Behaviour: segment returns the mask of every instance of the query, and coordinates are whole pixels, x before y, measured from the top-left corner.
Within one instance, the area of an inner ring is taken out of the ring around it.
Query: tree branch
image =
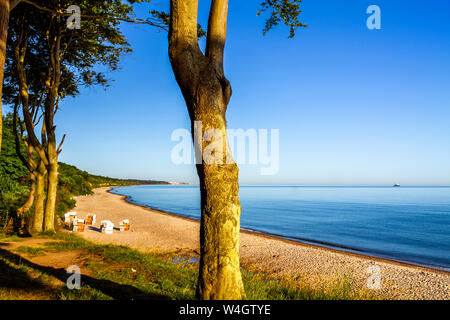
[[[10,11],[14,9],[21,0],[10,0]]]
[[[198,0],[170,0],[169,45],[169,56],[174,74],[183,94],[187,100],[191,99],[199,78],[199,73],[201,69],[199,65],[206,60],[199,47],[198,40],[198,24],[197,20],[198,10]]]
[[[208,25],[206,48],[206,56],[210,58],[218,63],[221,69],[223,69],[223,55],[226,39],[227,20],[228,8],[228,0],[212,0],[211,3]]]
[[[175,48],[183,47],[185,46],[198,47],[198,24],[197,20],[198,12],[198,0],[171,0],[170,10],[171,9],[169,29],[169,42],[170,47]]]
[[[18,96],[15,103],[14,107],[13,120],[13,129],[15,140],[16,153],[21,161],[27,168],[32,174],[36,168],[36,165],[31,156],[29,157],[29,161],[26,160],[21,151],[20,148],[19,136],[17,130],[18,107],[20,99],[20,96]],[[30,148],[30,145],[27,145],[27,148]]]
[[[21,61],[21,47],[19,47],[21,43],[21,39],[18,39],[17,44],[13,44],[14,48],[15,55],[14,55],[19,84],[19,89],[22,106],[23,116],[26,128],[28,134],[28,138],[32,146],[39,156],[44,163],[47,163],[47,158],[41,144],[37,138],[34,132],[33,118],[30,112],[28,104],[28,98],[29,100],[28,92],[23,65],[23,61]]]
[[[61,148],[63,144],[66,137],[66,134],[64,134],[62,139],[58,147],[56,153],[57,151],[58,156],[60,154],[62,150]]]
[[[131,19],[119,17],[104,16],[98,15],[88,15],[82,14],[79,16],[83,18],[94,19],[98,19],[114,21],[121,21],[130,23],[145,24],[161,29],[165,31],[169,31],[165,25],[156,23],[150,19],[141,19],[137,18]],[[62,12],[58,10],[56,10],[41,6],[31,1],[27,0],[20,0],[23,2],[33,6],[41,11],[45,11],[51,13],[55,15],[64,16],[68,17],[72,15],[71,13]]]

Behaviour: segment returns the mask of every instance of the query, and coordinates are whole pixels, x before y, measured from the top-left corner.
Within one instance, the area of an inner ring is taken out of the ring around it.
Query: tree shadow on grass
[[[37,281],[32,279],[26,272],[8,264],[4,261],[0,259],[0,287],[6,288],[17,289],[44,289],[44,287],[41,283]]]
[[[118,300],[167,300],[172,299],[168,296],[155,294],[148,294],[133,286],[129,285],[119,284],[109,280],[101,279],[97,279],[81,274],[81,283],[89,286],[100,291],[106,295]],[[26,272],[10,266],[4,262],[0,260],[0,286],[12,288],[28,288],[32,285],[43,288],[42,284],[33,282]],[[72,274],[68,274],[65,269],[61,268],[58,269],[50,267],[38,265],[22,257],[7,250],[0,248],[0,256],[18,265],[22,264],[28,267],[39,271],[50,276],[52,276],[65,283]]]

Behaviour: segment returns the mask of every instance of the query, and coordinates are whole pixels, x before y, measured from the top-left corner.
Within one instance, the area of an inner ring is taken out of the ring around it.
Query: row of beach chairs
[[[86,226],[94,226],[96,222],[96,214],[88,214],[85,219],[78,218],[76,212],[69,212],[65,214],[65,223],[72,231],[77,232],[84,232]],[[113,234],[114,228],[114,224],[109,220],[102,220],[100,224],[100,232],[107,234]],[[130,223],[128,219],[123,219],[119,224],[119,231],[130,231]]]

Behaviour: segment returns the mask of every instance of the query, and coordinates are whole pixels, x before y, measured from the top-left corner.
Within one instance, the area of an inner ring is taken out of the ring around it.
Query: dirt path
[[[166,294],[157,283],[152,281],[152,275],[157,272],[158,264],[152,264],[147,260],[130,252],[123,248],[107,246],[98,246],[82,241],[76,237],[65,237],[61,239],[44,237],[37,238],[16,239],[4,238],[0,239],[0,300],[105,300],[116,299],[120,300],[147,299],[171,299],[170,295]],[[180,289],[175,286],[170,289],[176,291]],[[78,281],[79,287],[74,287]],[[80,272],[74,276],[73,272]],[[131,265],[137,268],[132,270]],[[128,253],[123,256],[124,251]]]
[[[39,249],[48,249],[45,245],[46,243],[58,241],[53,239],[25,238],[24,240],[15,242],[0,242],[0,248],[16,254],[33,263],[43,267],[50,267],[56,269],[65,269],[72,265],[76,265],[80,267],[84,267],[83,256],[85,252],[84,250],[76,250],[52,252],[39,253]],[[35,254],[29,251],[20,251],[21,247],[37,249]],[[89,271],[85,267],[85,274]]]
[[[46,252],[49,248],[45,246],[48,242],[54,242],[54,239],[25,238],[20,241],[10,242],[0,241],[0,299],[38,300],[56,299],[66,286],[65,279],[67,278],[66,269],[72,265],[76,265],[83,269],[83,276],[89,275],[89,269],[84,267],[85,266],[83,257],[85,252],[82,250],[75,250],[59,252]]]

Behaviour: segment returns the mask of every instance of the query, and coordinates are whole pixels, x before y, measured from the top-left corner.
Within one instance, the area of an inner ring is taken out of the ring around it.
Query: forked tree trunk
[[[47,197],[44,216],[44,232],[49,233],[54,233],[55,231],[54,223],[55,217],[58,179],[58,156],[61,151],[61,146],[64,141],[64,136],[58,148],[56,146],[56,138],[54,121],[54,117],[57,109],[58,97],[58,92],[61,79],[61,56],[62,58],[60,47],[62,36],[61,31],[53,39],[53,44],[50,50],[51,60],[51,64],[53,72],[53,78],[49,77],[48,86],[49,92],[45,102],[44,118],[46,137],[47,135],[47,158],[48,162],[47,167],[48,180],[47,191]]]
[[[6,53],[6,45],[7,41],[8,27],[10,11],[10,0],[0,0],[0,151],[1,153],[2,137],[2,107],[2,103],[1,101],[3,84],[4,72],[5,61]]]
[[[216,130],[215,139],[222,140],[223,144],[217,141],[219,148],[203,159],[202,152],[207,144],[201,137],[195,146],[196,154],[202,161],[197,166],[201,192],[201,225],[200,244],[201,248],[200,267],[197,291],[198,298],[220,300],[245,298],[239,262],[239,237],[241,208],[238,193],[238,167],[230,158],[226,161],[228,146],[225,115],[228,102],[231,96],[231,87],[223,72],[223,49],[225,44],[227,0],[212,0],[208,28],[207,48],[205,55],[199,49],[197,36],[197,20],[198,0],[171,0],[171,17],[169,35],[169,55],[173,71],[185,99],[192,124],[193,135],[195,135],[194,121],[202,122],[200,137],[210,129]]]
[[[33,215],[31,220],[30,233],[34,234],[43,232],[44,211],[45,193],[44,191],[45,187],[45,168],[42,162],[41,162],[38,170],[36,176],[36,186],[34,204],[34,210]]]

